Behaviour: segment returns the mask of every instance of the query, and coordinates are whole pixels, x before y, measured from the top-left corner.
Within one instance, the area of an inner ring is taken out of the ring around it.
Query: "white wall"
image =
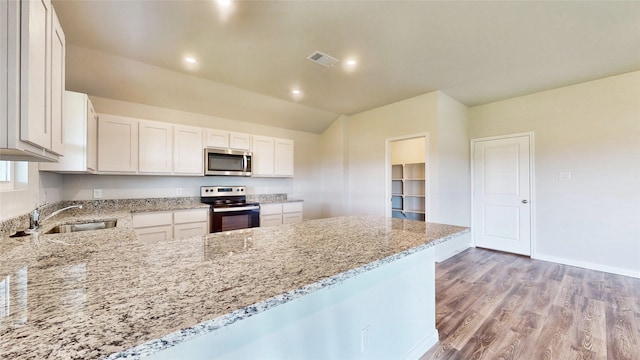
[[[432,186],[432,195],[437,197],[432,209],[432,216],[429,221],[466,226],[471,226],[470,181],[469,138],[468,133],[468,108],[459,102],[445,94],[440,92],[438,98],[438,155],[436,159],[437,163],[439,176],[431,178]]]
[[[640,71],[616,76],[470,108],[470,137],[477,138],[505,134],[531,131],[535,132],[535,229],[534,257],[578,266],[640,277]],[[558,172],[571,172],[571,181],[558,181]]]
[[[43,205],[46,203],[55,203],[62,200],[62,176],[58,174],[48,174],[44,175],[44,181],[38,170],[38,163],[33,162],[29,163],[17,163],[21,168],[16,170],[16,176],[18,177],[14,191],[0,191],[0,220],[3,220],[24,215],[32,211],[35,207]]]
[[[437,177],[437,169],[432,166],[437,158],[437,92],[429,93],[361,113],[350,116],[348,120],[348,150],[347,155],[349,167],[348,175],[349,179],[350,208],[352,214],[367,214],[385,216],[385,205],[388,200],[385,196],[386,150],[386,139],[422,133],[430,133],[428,168],[427,172],[430,178]],[[427,213],[429,218],[432,208],[428,208]],[[429,204],[434,205],[431,200]]]
[[[321,151],[322,161],[321,189],[322,195],[321,214],[323,218],[348,215],[350,212],[348,206],[348,164],[347,153],[348,145],[347,141],[348,129],[348,116],[342,116],[333,123],[322,135]]]
[[[325,152],[325,156],[332,156],[330,162],[342,159],[331,166],[334,170],[346,164],[346,170],[341,173],[337,171],[326,177],[322,187],[331,193],[341,185],[348,190],[344,194],[348,204],[341,209],[347,209],[346,214],[368,214],[384,216],[387,200],[385,194],[385,177],[386,139],[429,133],[429,144],[427,166],[428,187],[427,217],[428,221],[462,225],[470,225],[469,205],[469,167],[468,140],[466,120],[466,106],[439,92],[433,92],[343,118],[340,126],[332,127],[323,134],[323,141],[330,150]],[[339,213],[336,206],[329,204],[323,209],[323,214]],[[335,146],[344,137],[346,144],[340,147]]]

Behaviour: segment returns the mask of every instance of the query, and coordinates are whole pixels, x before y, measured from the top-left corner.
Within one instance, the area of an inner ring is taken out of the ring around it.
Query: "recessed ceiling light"
[[[357,63],[357,61],[353,59],[350,59],[346,61],[346,64],[352,66],[356,65]]]
[[[197,62],[197,60],[195,58],[191,57],[186,57],[184,58],[185,62],[192,64],[198,63]]]
[[[221,6],[230,6],[232,2],[231,0],[217,0],[217,3]]]
[[[297,89],[293,89],[295,90],[292,90],[292,94],[297,95],[301,94],[301,90]]]

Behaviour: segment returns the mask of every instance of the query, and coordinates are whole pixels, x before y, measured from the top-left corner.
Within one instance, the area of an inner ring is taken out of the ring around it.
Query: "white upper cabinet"
[[[99,115],[98,143],[98,173],[107,173],[157,175],[179,175],[202,176],[204,167],[203,129],[196,127],[177,125],[168,123],[103,114]]]
[[[91,102],[87,95],[81,93],[66,91],[64,94],[64,148],[64,155],[58,163],[39,163],[40,171],[51,171],[67,173],[94,173],[97,169],[97,159],[96,155],[97,147],[97,116],[94,110]]]
[[[294,141],[287,139],[275,139],[274,160],[274,176],[283,177],[293,177],[294,173]]]
[[[0,53],[3,54],[0,69],[1,74],[0,79],[0,107],[5,121],[0,122],[0,160],[49,161],[56,161],[63,150],[62,142],[64,134],[62,130],[62,92],[64,88],[65,46],[64,34],[59,24],[50,0],[21,1],[0,1]]]
[[[168,174],[172,173],[173,163],[173,127],[171,124],[144,120],[139,120],[139,147],[138,151],[139,157],[139,173]]]
[[[283,139],[253,135],[253,143],[252,176],[259,177],[293,177],[294,167],[294,141],[289,139]]]
[[[253,137],[252,176],[257,177],[268,177],[274,175],[274,157],[275,139],[270,137],[258,136],[254,135]]]
[[[98,118],[98,171],[104,173],[137,173],[138,169],[138,120],[136,119],[106,114],[100,114]]]
[[[203,133],[202,129],[196,127],[175,125],[174,128],[174,144],[173,171],[175,174],[204,175],[204,160]]]
[[[220,130],[212,129],[205,129],[205,143],[206,147],[215,148],[229,148],[229,132]]]
[[[242,150],[251,150],[251,134],[231,132],[229,134],[229,148],[233,149]]]
[[[66,47],[65,36],[54,10],[53,12],[52,25],[51,50],[51,144],[50,151],[59,155],[64,155],[65,145],[64,146],[65,129],[63,125],[64,113],[65,75],[65,53]]]

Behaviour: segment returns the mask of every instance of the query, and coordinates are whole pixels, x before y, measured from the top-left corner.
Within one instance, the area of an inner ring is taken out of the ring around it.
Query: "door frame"
[[[392,180],[391,147],[391,143],[397,141],[408,140],[418,138],[425,138],[425,222],[428,222],[430,215],[430,206],[429,206],[431,197],[430,194],[430,163],[429,158],[430,136],[428,132],[410,135],[406,135],[397,137],[393,137],[385,139],[385,206],[385,217],[392,218],[392,204],[391,200],[392,194]]]
[[[471,216],[471,224],[474,224],[478,215],[475,211],[474,194],[475,177],[474,179],[475,170],[474,151],[476,143],[486,141],[499,140],[525,136],[529,137],[529,185],[530,197],[529,201],[530,205],[530,236],[531,242],[530,247],[531,259],[537,259],[535,229],[536,218],[535,177],[535,141],[534,131],[529,132],[525,132],[486,137],[470,139],[470,172],[471,177],[470,190]],[[473,229],[471,230],[471,246],[476,247],[476,241]]]

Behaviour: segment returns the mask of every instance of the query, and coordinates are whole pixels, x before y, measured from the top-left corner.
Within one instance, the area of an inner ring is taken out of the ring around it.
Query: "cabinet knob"
[[[528,202],[529,201],[525,199],[523,200],[522,201],[523,204],[527,204]]]

